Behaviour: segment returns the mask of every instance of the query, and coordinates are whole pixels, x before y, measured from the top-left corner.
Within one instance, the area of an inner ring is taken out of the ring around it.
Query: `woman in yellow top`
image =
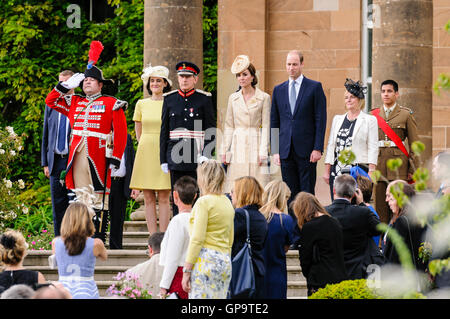
[[[156,203],[156,192],[158,197],[159,213],[159,230],[164,233],[170,220],[170,191],[171,187],[169,174],[162,173],[159,162],[159,139],[161,123],[161,116],[163,101],[163,93],[170,91],[172,83],[169,77],[169,70],[163,66],[157,66],[153,67],[150,65],[143,69],[142,79],[145,87],[150,95],[149,98],[142,99],[137,102],[133,118],[138,144],[130,185],[131,189],[143,190],[144,195],[145,213],[149,233],[153,235],[157,230]]]
[[[190,241],[183,271],[182,287],[189,295],[189,299],[226,299],[231,276],[231,251],[234,235],[234,209],[230,200],[223,193],[223,186],[225,179],[225,172],[220,163],[213,160],[206,160],[197,169],[197,180],[201,195],[193,207],[190,219]]]
[[[225,188],[225,193],[229,193],[233,185],[235,179],[244,176],[252,176],[256,178],[263,188],[270,180],[268,161],[271,99],[269,95],[255,86],[258,82],[255,66],[250,61],[248,56],[244,55],[240,55],[236,57],[231,68],[231,72],[236,76],[240,89],[229,96],[227,111],[224,126],[224,138],[221,151],[220,149],[222,163],[228,164],[227,173],[227,178]]]

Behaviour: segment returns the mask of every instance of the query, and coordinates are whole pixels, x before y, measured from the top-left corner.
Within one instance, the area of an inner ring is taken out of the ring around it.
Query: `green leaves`
[[[402,166],[403,162],[401,158],[392,158],[394,159],[389,159],[386,164],[388,169],[392,171],[396,171]]]
[[[346,148],[340,152],[338,159],[340,162],[346,165],[350,165],[355,161],[356,157],[356,156],[351,149],[352,148]]]

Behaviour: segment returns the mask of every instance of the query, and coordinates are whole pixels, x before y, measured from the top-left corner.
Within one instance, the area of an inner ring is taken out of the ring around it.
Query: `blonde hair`
[[[256,205],[261,208],[262,204],[262,199],[263,189],[259,182],[254,177],[250,176],[244,176],[239,178],[235,179],[234,184],[234,190],[233,190],[236,200],[236,209],[247,205]]]
[[[362,99],[357,97],[355,97],[359,99],[359,108],[360,110],[364,110],[365,106],[365,99]],[[348,93],[354,96],[353,94],[346,90],[345,89],[344,96],[344,101],[345,101],[345,94]],[[344,110],[348,111],[347,110],[346,106],[345,102],[344,102]]]
[[[291,207],[294,213],[297,218],[298,225],[301,230],[304,224],[308,222],[314,218],[317,212],[330,216],[329,214],[314,195],[306,192],[301,192],[296,195],[295,200],[291,203]]]
[[[260,212],[264,215],[269,223],[273,216],[273,210],[276,208],[286,214],[287,214],[287,203],[288,199],[291,195],[291,192],[289,188],[286,183],[281,180],[273,180],[266,185],[262,198],[263,205],[260,209]]]
[[[209,159],[200,164],[197,169],[197,183],[202,195],[210,194],[214,194],[218,195],[223,193],[223,189],[225,178],[225,172],[221,164],[215,161],[216,160]]]
[[[95,229],[91,217],[88,206],[86,204],[79,202],[73,202],[68,207],[64,215],[61,226],[61,236],[64,241],[65,246],[70,256],[80,255],[84,249],[86,243],[86,239],[94,234]]]
[[[17,265],[22,261],[25,256],[28,246],[24,237],[21,233],[15,230],[8,230],[0,236],[0,261],[5,264],[10,265]]]

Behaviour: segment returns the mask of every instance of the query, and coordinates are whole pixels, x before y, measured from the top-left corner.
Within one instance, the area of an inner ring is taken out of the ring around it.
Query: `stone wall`
[[[433,80],[435,81],[442,72],[450,75],[450,34],[444,28],[445,24],[450,20],[450,0],[433,0]],[[432,123],[433,123],[432,135],[433,139],[433,155],[445,149],[450,149],[450,92],[442,92],[440,96],[433,93]]]

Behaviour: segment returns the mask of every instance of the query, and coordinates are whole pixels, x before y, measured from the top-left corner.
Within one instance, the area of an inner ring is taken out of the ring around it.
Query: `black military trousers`
[[[196,170],[190,171],[189,171],[170,170],[171,184],[172,205],[173,215],[174,216],[178,214],[178,207],[174,204],[173,199],[173,195],[174,185],[178,179],[182,177],[183,176],[188,176],[193,177],[196,181],[197,179],[197,174]]]
[[[117,178],[111,177],[111,187],[109,199],[110,223],[109,249],[122,249],[123,231],[124,222],[126,213],[127,201],[124,192],[124,188],[125,178]]]

